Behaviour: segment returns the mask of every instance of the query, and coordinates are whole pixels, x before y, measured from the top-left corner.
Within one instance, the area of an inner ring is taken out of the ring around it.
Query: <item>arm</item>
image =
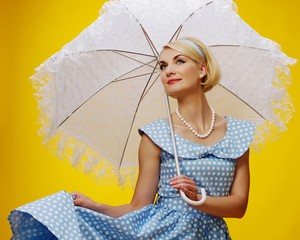
[[[245,213],[247,208],[249,191],[250,185],[249,162],[249,149],[238,159],[237,163],[236,170],[233,182],[229,196],[221,197],[211,197],[207,196],[207,198],[204,204],[195,208],[203,212],[216,216],[220,217],[235,218],[239,218],[243,217]],[[193,180],[184,176],[173,178],[170,184],[174,187],[179,190],[183,190],[188,197],[193,200],[200,200],[202,196],[196,193],[197,189],[195,184]]]
[[[104,204],[98,203],[79,193],[75,192],[73,194],[75,197],[74,204],[78,206],[84,207],[112,217],[119,217],[130,212],[138,209],[150,204],[154,201],[157,190],[159,177],[160,157],[160,148],[152,142],[152,141],[147,135],[143,134],[140,144],[139,151],[139,174],[133,197],[130,204],[120,205],[122,206],[112,206]]]

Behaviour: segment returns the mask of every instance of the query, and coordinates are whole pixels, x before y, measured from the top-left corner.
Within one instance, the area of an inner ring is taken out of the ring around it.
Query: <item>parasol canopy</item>
[[[45,137],[45,143],[48,143],[60,158],[68,158],[74,165],[93,175],[104,176],[108,167],[118,173],[121,185],[129,175],[134,179],[137,167],[137,155],[140,138],[137,129],[158,118],[166,118],[166,111],[163,88],[159,76],[158,56],[164,45],[173,40],[186,37],[196,37],[209,46],[221,68],[222,76],[220,84],[207,94],[208,100],[217,113],[251,121],[259,126],[256,136],[256,143],[260,143],[269,126],[274,126],[282,130],[289,119],[293,110],[285,88],[289,74],[289,65],[296,62],[281,51],[278,44],[261,36],[239,17],[233,2],[229,0],[157,0],[150,1],[125,0],[115,0],[105,3],[98,18],[77,37],[39,66],[32,78],[36,88],[42,126],[41,132]],[[171,100],[171,109],[175,108],[175,102]]]

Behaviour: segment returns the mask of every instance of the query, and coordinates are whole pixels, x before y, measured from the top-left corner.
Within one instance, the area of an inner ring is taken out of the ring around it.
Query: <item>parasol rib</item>
[[[151,41],[151,39],[142,25],[140,23],[140,26],[148,43],[153,53],[156,58],[156,59],[158,63],[158,58],[159,54],[156,48],[155,47],[154,43]]]
[[[152,74],[150,73],[152,72],[143,74],[132,76],[133,77],[123,78],[123,77],[130,73],[131,73],[145,66],[148,66],[154,69],[156,68],[148,64],[154,62],[152,61],[150,62],[146,63],[142,63],[144,64],[134,69],[123,74],[114,80],[113,80],[114,82],[126,79],[134,78],[140,76]]]
[[[203,8],[213,3],[213,1],[211,1],[207,3],[206,2],[205,6],[202,6],[200,7],[195,11],[188,16],[178,28],[170,39],[169,42],[173,41],[175,39],[177,40],[178,39],[180,34],[183,27],[183,24],[190,18],[194,15],[196,11],[198,11]],[[176,38],[175,36],[176,34]]]
[[[150,75],[150,79],[155,72],[156,74],[155,70],[157,65],[153,68],[153,70],[152,72],[140,75],[136,75],[125,79],[119,79],[121,76],[110,82],[105,85],[99,89],[92,95],[81,104],[74,110],[73,110],[71,114],[62,121],[57,127],[58,128],[64,123],[77,111],[88,101],[92,98],[99,92],[106,87],[115,82],[117,82],[127,80],[146,75]],[[134,69],[136,70],[148,64],[144,64]],[[130,71],[122,75],[123,76],[133,71]]]
[[[175,38],[177,40],[181,32],[183,25],[180,25],[171,38],[169,42],[173,41]],[[176,38],[175,36],[176,34]]]
[[[151,89],[156,82],[159,76],[160,75],[158,75],[148,89],[144,94],[142,97],[143,99]],[[154,73],[156,73],[155,71]]]
[[[122,53],[126,53],[133,54],[137,55],[150,57],[154,57],[153,55],[137,52],[128,51],[117,49],[96,49],[94,50],[84,51],[84,52],[82,51],[70,53],[66,53],[63,55],[67,56],[71,56],[77,54],[75,55],[80,54],[87,54],[97,52],[105,52],[105,51],[109,52]],[[58,57],[54,55],[53,58],[54,58]],[[136,60],[136,61],[138,60],[134,59],[132,60]]]
[[[143,62],[136,59],[120,53],[119,51],[113,51],[114,53],[119,54],[119,55],[134,61],[140,63],[147,65],[151,67],[154,67],[148,64],[152,63],[153,61],[157,61],[155,60],[156,59],[152,60],[146,64]],[[154,58],[156,57],[149,55],[150,58],[150,56]]]
[[[262,118],[265,120],[268,120],[260,113],[244,100],[240,97],[238,96],[227,88],[222,85],[223,84],[218,84],[219,86],[225,89],[225,90],[229,92],[244,103],[246,105],[256,113]]]
[[[119,78],[114,80],[113,82],[119,82],[132,79],[135,78],[145,76],[153,74],[151,73],[146,73],[144,74],[137,75],[130,77],[124,78],[120,78],[119,80]],[[158,72],[153,72],[156,73]]]
[[[126,148],[128,144],[130,134],[132,130],[133,124],[135,120],[137,113],[139,107],[144,96],[144,94],[150,81],[150,80],[152,77],[154,73],[154,69],[157,67],[155,66],[151,75],[148,79],[147,83],[146,84],[139,100],[133,116],[132,120],[127,137],[124,148],[123,149],[122,155],[119,165],[118,169],[120,169],[120,168],[122,164]],[[158,75],[155,80],[156,81],[159,75]]]

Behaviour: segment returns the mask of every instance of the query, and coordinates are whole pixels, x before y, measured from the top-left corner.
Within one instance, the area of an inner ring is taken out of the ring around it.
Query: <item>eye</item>
[[[178,59],[176,62],[176,64],[181,64],[187,62],[182,59]]]
[[[161,64],[160,66],[160,70],[164,70],[165,69],[167,65],[165,64]]]

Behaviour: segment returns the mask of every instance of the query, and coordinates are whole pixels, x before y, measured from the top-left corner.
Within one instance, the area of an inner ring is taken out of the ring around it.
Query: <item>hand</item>
[[[85,208],[92,209],[92,211],[97,203],[91,199],[84,195],[78,192],[72,192],[73,200],[74,205],[77,206],[83,207]]]
[[[197,189],[196,184],[193,179],[182,175],[181,176],[177,176],[171,179],[170,182],[170,186],[171,186],[178,190],[182,190],[190,200],[198,201]]]

